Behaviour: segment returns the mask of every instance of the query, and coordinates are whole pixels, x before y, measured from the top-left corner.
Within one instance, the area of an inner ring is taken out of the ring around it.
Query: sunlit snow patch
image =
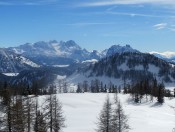
[[[7,76],[16,76],[20,73],[1,73]]]
[[[53,67],[69,67],[69,65],[53,65]]]

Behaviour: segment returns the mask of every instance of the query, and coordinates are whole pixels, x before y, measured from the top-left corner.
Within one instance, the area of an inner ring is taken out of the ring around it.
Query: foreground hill
[[[172,130],[175,126],[174,124],[175,120],[175,112],[173,108],[174,106],[175,108],[175,99],[170,100],[166,98],[164,103],[163,105],[159,105],[155,103],[156,101],[139,104],[135,104],[131,101],[130,100],[130,96],[128,95],[119,94],[118,96],[122,103],[125,112],[129,117],[129,123],[131,127],[131,128],[130,132],[171,132]],[[66,115],[66,123],[67,127],[62,131],[67,132],[95,132],[96,126],[97,118],[102,108],[103,103],[106,97],[106,94],[96,94],[87,93],[83,94],[59,94],[57,95],[63,105],[64,115]],[[41,96],[41,100],[46,97],[45,96]],[[113,94],[110,94],[111,99],[113,98]]]

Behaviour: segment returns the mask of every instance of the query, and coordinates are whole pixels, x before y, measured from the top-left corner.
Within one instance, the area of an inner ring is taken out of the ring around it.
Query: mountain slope
[[[110,48],[105,50],[101,52],[96,51],[98,50],[92,50],[94,51],[90,52],[85,49],[83,49],[72,40],[65,42],[62,41],[58,42],[55,40],[47,42],[42,41],[38,42],[37,42],[33,44],[27,43],[21,46],[8,48],[8,50],[17,54],[19,54],[32,60],[32,61],[37,63],[41,65],[66,65],[71,64],[75,62],[80,62],[94,59],[99,60],[104,57],[112,55],[116,53],[133,52],[139,52],[128,45],[124,46],[116,45],[111,46]]]
[[[25,69],[36,68],[40,66],[30,60],[22,56],[6,50],[7,49],[0,49],[0,71],[1,73],[5,72],[3,73],[8,73],[9,71],[9,73],[13,72],[16,73],[21,71]]]
[[[149,53],[152,54],[158,57],[159,58],[163,59],[167,61],[175,64],[175,52],[169,52],[171,51],[163,52],[156,52],[154,51]]]
[[[175,80],[175,70],[174,66],[170,65],[169,63],[154,56],[149,54],[125,52],[120,54],[118,53],[112,56],[104,58],[99,61],[93,65],[90,65],[89,67],[78,72],[69,78],[70,82],[82,83],[84,80],[88,80],[89,82],[97,78],[98,79],[106,84],[110,83],[110,81],[114,84],[120,85],[122,86],[124,82],[125,79],[126,83],[136,82],[145,79],[151,80],[155,78],[160,82],[169,83],[170,83],[174,84]]]
[[[71,40],[66,42],[60,41],[62,42],[58,42],[54,40],[55,41],[51,41],[47,42],[42,41],[32,44],[27,43],[18,47],[12,47],[7,49],[18,54],[20,54],[24,56],[29,58],[35,62],[36,62],[42,65],[56,65],[61,64],[63,65],[68,64],[72,64],[73,62],[80,61],[88,60],[93,59],[100,59],[99,53],[97,52],[89,52],[85,49],[83,49],[73,41]]]
[[[106,55],[104,55],[108,57],[117,53],[121,54],[122,53],[129,52],[134,53],[136,53],[134,52],[139,53],[139,51],[135,49],[133,49],[130,45],[122,46],[118,45],[114,45],[110,47],[107,51]]]

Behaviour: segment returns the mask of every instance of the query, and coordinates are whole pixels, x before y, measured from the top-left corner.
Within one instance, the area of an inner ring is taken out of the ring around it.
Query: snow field
[[[158,105],[156,102],[156,98],[154,102],[145,102],[141,104],[136,104],[130,101],[130,96],[128,95],[118,94],[118,96],[122,104],[122,105],[126,115],[127,114],[129,118],[129,123],[131,128],[130,132],[172,132],[172,130],[175,126],[175,109],[172,108],[175,107],[175,99],[170,100],[166,98],[165,101],[166,102],[162,105]],[[102,93],[85,93],[79,94],[73,93],[70,93],[66,94],[57,94],[58,98],[62,102],[63,106],[64,114],[66,117],[66,123],[67,127],[62,131],[66,132],[95,132],[96,126],[97,118],[102,108],[105,99],[107,95],[108,94]],[[112,102],[114,95],[114,94],[109,94]]]

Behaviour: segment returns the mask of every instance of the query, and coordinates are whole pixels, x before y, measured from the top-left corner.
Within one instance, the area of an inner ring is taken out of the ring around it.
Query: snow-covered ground
[[[170,100],[166,98],[164,103],[165,104],[161,105],[156,104],[156,99],[154,102],[150,102],[141,104],[135,104],[129,100],[130,96],[128,95],[118,94],[120,95],[118,95],[122,103],[125,112],[129,117],[129,123],[131,128],[130,132],[172,132],[172,129],[175,128],[175,99]],[[94,94],[96,93],[86,93],[78,94],[74,93],[71,93],[67,94],[59,94],[57,95],[59,98],[63,105],[64,114],[66,115],[66,123],[67,127],[62,131],[67,132],[95,132],[96,126],[97,118],[102,108],[103,103],[106,97],[106,94],[102,93]],[[110,93],[111,101],[114,95]]]

